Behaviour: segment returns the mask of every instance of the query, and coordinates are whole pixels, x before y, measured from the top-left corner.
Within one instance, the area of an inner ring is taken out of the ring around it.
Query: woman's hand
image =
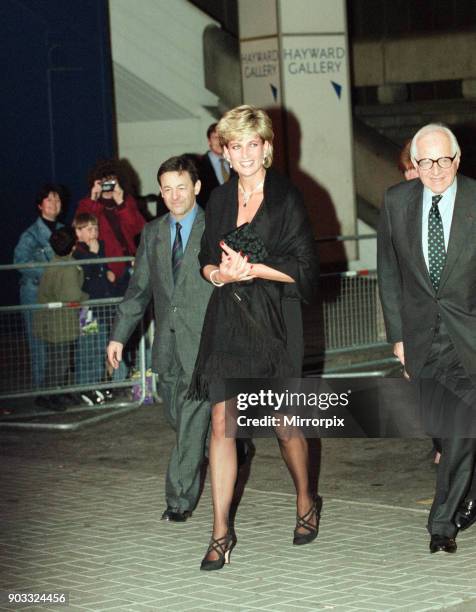
[[[239,252],[235,251],[229,247],[223,241],[219,244],[223,251],[222,258],[219,268],[219,280],[224,283],[248,281],[254,279],[255,277],[252,272],[253,265],[248,262],[248,257],[243,255]]]
[[[124,201],[124,192],[120,185],[119,184],[118,180],[116,178],[116,185],[115,183],[114,189],[112,193],[114,201],[115,201],[116,205],[121,205]]]
[[[99,180],[95,180],[93,186],[91,190],[91,194],[90,196],[92,201],[97,201],[101,195],[102,189],[102,181],[98,179]]]

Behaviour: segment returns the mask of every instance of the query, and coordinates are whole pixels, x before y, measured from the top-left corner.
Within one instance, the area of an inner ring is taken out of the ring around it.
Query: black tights
[[[225,401],[212,406],[212,424],[209,451],[209,465],[211,482],[214,518],[213,525],[213,538],[221,538],[227,533],[229,516],[237,475],[237,462],[236,443],[234,437],[225,437]],[[281,453],[292,478],[297,493],[297,513],[302,516],[308,512],[312,505],[313,501],[310,490],[309,475],[309,458],[307,441],[299,430],[294,428],[278,428],[276,430]],[[212,552],[208,555],[208,559],[217,559],[217,554]]]

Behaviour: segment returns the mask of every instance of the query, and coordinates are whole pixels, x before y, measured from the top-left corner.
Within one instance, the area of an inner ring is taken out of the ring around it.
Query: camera
[[[115,187],[116,183],[116,181],[114,180],[104,180],[101,184],[102,191],[107,192],[113,191]]]

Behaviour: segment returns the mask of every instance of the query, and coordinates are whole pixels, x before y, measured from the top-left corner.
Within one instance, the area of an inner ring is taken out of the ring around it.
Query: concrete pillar
[[[472,99],[476,98],[476,79],[464,79],[462,82],[462,89],[463,97],[468,99]]]
[[[265,108],[271,112],[276,130],[277,165],[286,171],[304,195],[316,236],[326,236],[340,234],[356,234],[356,214],[353,169],[349,65],[345,0],[239,0],[240,50],[244,102]],[[355,257],[355,245],[347,242],[345,255],[342,244],[323,248],[324,260],[338,260]]]

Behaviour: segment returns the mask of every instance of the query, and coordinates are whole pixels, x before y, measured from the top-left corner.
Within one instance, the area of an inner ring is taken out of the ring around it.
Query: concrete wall
[[[377,243],[376,238],[367,238],[359,241],[357,247],[358,258],[349,262],[348,267],[349,270],[359,271],[364,270],[376,270],[377,262]],[[375,230],[360,219],[357,222],[357,235],[362,236],[366,236],[375,234]]]
[[[389,187],[404,180],[397,167],[400,148],[357,119],[354,119],[354,155],[356,190],[358,195],[377,208],[380,208],[385,190]]]
[[[253,0],[239,0],[239,12],[241,63],[244,102],[265,108],[271,113],[275,130],[276,166],[284,166],[292,181],[302,192],[316,237],[355,233],[356,225],[355,193],[353,175],[349,58],[344,0],[264,0],[257,5]],[[329,243],[321,252],[323,261],[339,261],[355,258],[354,243],[347,243],[331,250]]]
[[[459,79],[474,79],[476,75],[476,32],[467,32],[418,35],[397,39],[354,39],[352,47],[353,53],[353,85],[358,87],[379,85]]]
[[[128,123],[119,123],[120,155],[128,159],[138,173],[141,183],[141,194],[158,193],[158,185],[156,178],[158,167],[168,157],[186,152],[195,152],[204,150],[206,138],[206,126],[197,118],[186,119]]]
[[[213,114],[206,107],[214,108],[218,99],[204,87],[204,77],[202,35],[207,25],[217,23],[185,0],[141,0],[137,4],[127,0],[110,0],[111,40],[114,64],[121,67],[121,88],[116,87],[116,106],[120,106],[122,117],[118,124],[119,155],[128,159],[140,177],[143,193],[157,192],[156,173],[159,164],[169,156],[184,152],[204,152],[207,148],[205,129],[214,119]],[[127,116],[135,117],[130,90],[133,86],[138,103],[145,104],[141,111],[142,121],[130,121]],[[164,98],[163,108],[150,94],[152,87],[157,93],[156,99]],[[127,82],[128,72],[135,77]],[[141,81],[146,95],[141,96]]]

